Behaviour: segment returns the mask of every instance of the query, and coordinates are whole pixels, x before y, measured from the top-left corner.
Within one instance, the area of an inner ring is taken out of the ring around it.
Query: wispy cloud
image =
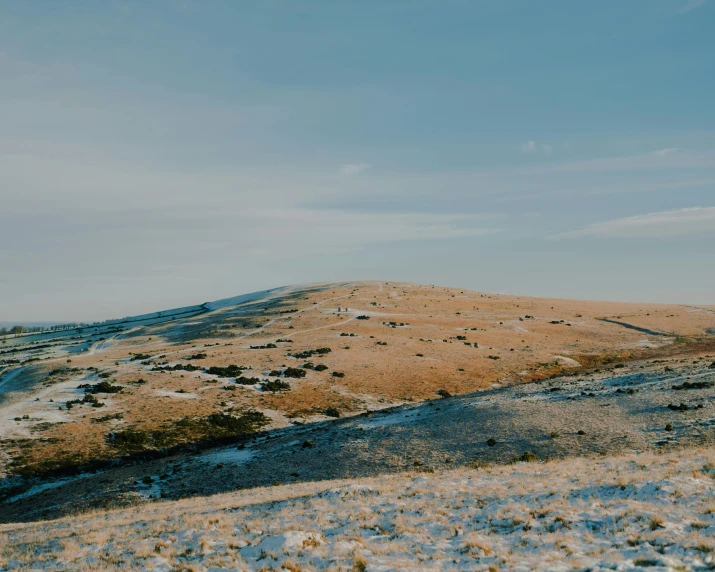
[[[664,149],[659,149],[653,152],[652,155],[660,157],[662,157],[675,154],[680,150],[676,148],[662,148]]]
[[[715,167],[715,151],[711,150],[699,151],[692,151],[674,148],[665,148],[639,155],[621,156],[582,160],[529,168],[523,171],[534,174],[561,173],[596,172],[639,171],[674,169],[709,168]]]
[[[705,4],[706,0],[687,0],[684,5],[682,5],[679,11],[681,13],[686,13],[696,9]]]
[[[715,207],[695,207],[676,210],[645,214],[617,219],[611,221],[595,223],[584,228],[555,235],[550,238],[556,239],[575,238],[588,236],[618,238],[654,238],[688,236],[695,236],[709,234],[715,234]]]
[[[365,163],[355,163],[351,164],[345,164],[341,165],[339,170],[341,174],[350,175],[357,175],[370,169],[372,165]]]
[[[540,143],[533,140],[529,140],[521,145],[522,152],[531,154],[540,153],[545,155],[549,155],[553,152],[553,148],[550,144],[544,143]]]

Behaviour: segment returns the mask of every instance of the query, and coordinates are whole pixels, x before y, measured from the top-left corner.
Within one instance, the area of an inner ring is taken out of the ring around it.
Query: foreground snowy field
[[[584,570],[710,570],[715,569],[715,450],[701,449],[661,454],[644,454],[605,458],[582,458],[546,463],[519,463],[508,466],[458,469],[441,473],[386,476],[378,478],[280,486],[181,501],[159,502],[137,509],[97,513],[45,523],[6,525],[0,528],[0,568],[14,570],[46,569],[249,570]]]

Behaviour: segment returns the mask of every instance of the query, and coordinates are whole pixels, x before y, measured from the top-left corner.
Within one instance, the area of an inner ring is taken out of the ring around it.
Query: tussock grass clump
[[[522,455],[513,458],[511,463],[526,462],[536,462],[540,459],[533,453],[529,451],[525,451]]]

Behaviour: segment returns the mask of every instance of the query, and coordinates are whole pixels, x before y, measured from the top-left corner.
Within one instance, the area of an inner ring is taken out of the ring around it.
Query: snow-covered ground
[[[458,469],[441,473],[402,474],[377,478],[279,486],[189,500],[156,502],[141,508],[86,515],[47,523],[5,525],[0,528],[0,568],[9,569],[265,570],[637,570],[706,570],[715,568],[715,450],[701,449],[667,453],[572,459],[546,463],[520,463],[509,466]]]

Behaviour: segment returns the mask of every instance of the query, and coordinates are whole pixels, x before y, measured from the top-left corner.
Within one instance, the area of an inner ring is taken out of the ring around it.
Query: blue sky
[[[0,4],[0,320],[93,320],[167,308],[290,283],[361,279],[403,280],[509,293],[560,297],[715,304],[715,0],[547,1],[176,1],[7,1]]]

